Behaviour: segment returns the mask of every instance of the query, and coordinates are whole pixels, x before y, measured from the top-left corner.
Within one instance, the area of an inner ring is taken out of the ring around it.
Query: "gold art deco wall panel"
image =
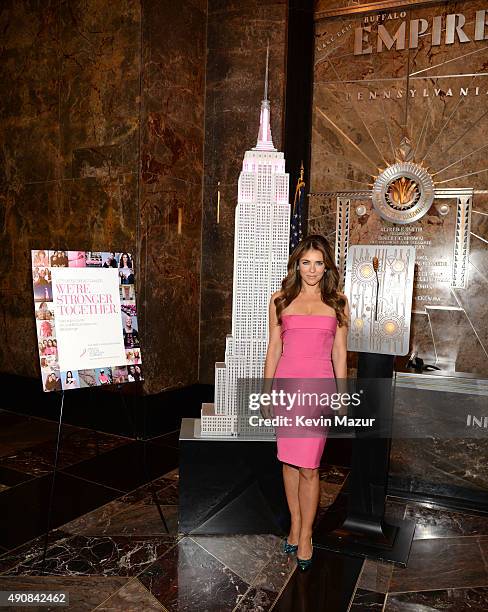
[[[485,2],[372,2],[318,2],[316,15],[311,178],[309,230],[322,232],[335,241],[338,259],[343,261],[347,244],[412,244],[417,247],[417,267],[413,306],[411,348],[428,362],[440,365],[445,373],[461,372],[488,376],[488,331],[484,323],[487,314],[488,212],[488,10]],[[432,202],[415,222],[402,225],[379,215],[379,200],[371,197],[373,185],[378,193],[394,164],[415,169],[416,185],[396,180],[384,193],[393,210],[401,197],[400,214],[405,216],[409,197],[413,208],[420,189],[435,190]],[[341,216],[338,236],[337,211]]]

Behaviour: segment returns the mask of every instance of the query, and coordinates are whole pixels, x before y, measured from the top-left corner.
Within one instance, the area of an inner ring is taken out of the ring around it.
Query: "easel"
[[[149,484],[149,488],[153,502],[156,506],[165,531],[169,535],[169,529],[154,486],[154,481],[150,479],[147,463],[146,446],[146,406],[143,407],[143,427],[142,436],[138,435],[137,427],[131,416],[130,411],[125,399],[121,384],[117,384],[116,388],[119,394],[120,400],[126,414],[128,422],[132,425],[134,440],[142,440],[144,445],[143,448],[143,466],[145,479]],[[61,397],[54,463],[52,475],[48,507],[46,524],[46,528],[41,566],[41,575],[45,573],[46,559],[49,542],[49,535],[51,531],[52,515],[55,487],[55,482],[58,469],[58,464],[61,441],[61,434],[63,419],[63,414],[65,399],[65,390],[59,391]],[[137,394],[136,398],[140,398],[140,394]],[[96,442],[98,450],[98,436]],[[90,387],[90,391],[94,388]]]

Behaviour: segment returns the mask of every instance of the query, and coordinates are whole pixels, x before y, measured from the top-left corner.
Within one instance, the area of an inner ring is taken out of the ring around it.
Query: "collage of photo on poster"
[[[47,392],[52,391],[143,381],[142,363],[135,296],[135,265],[131,253],[125,252],[116,253],[110,252],[34,250],[32,254],[32,269],[35,312],[39,355],[43,390]],[[126,358],[126,363],[110,367],[82,370],[60,371],[59,366],[51,272],[53,267],[88,268],[118,268],[121,311],[121,322]]]

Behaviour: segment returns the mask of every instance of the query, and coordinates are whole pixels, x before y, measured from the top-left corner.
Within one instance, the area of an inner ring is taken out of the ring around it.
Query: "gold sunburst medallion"
[[[385,197],[391,207],[397,210],[409,210],[417,203],[421,195],[419,187],[416,181],[405,176],[401,176],[390,183],[387,187],[385,193]]]
[[[417,221],[427,213],[434,200],[435,192],[433,180],[424,167],[409,161],[403,161],[390,166],[377,177],[373,186],[372,195],[372,200],[374,208],[383,219],[398,224],[407,224]]]

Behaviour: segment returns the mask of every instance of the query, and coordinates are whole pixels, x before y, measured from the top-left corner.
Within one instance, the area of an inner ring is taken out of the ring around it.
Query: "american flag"
[[[290,227],[290,253],[294,250],[303,237],[302,218],[304,208],[305,188],[305,182],[303,177],[304,173],[303,163],[300,172],[300,176],[297,182],[294,199],[293,208],[291,212]]]

